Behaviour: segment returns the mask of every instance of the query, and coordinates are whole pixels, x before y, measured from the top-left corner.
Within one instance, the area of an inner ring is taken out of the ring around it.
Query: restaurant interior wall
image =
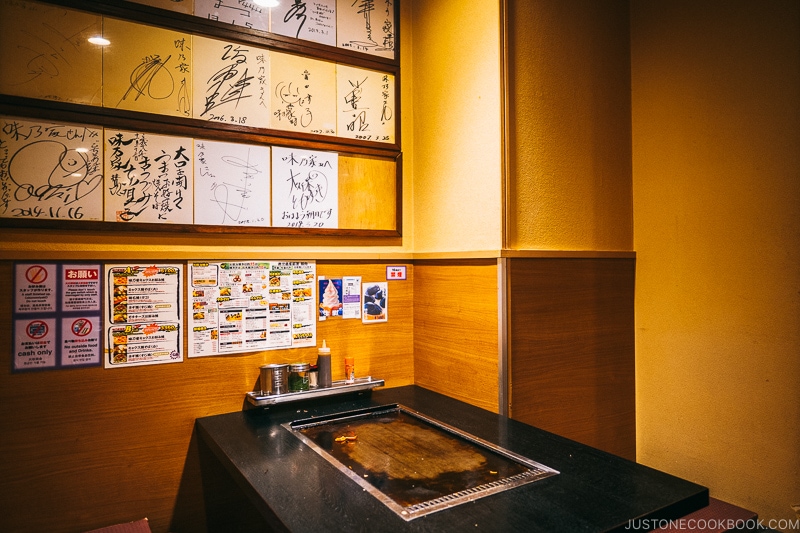
[[[631,2],[635,248],[637,252],[636,318],[638,461],[710,487],[711,496],[755,511],[767,523],[770,519],[798,519],[791,506],[800,504],[800,374],[797,370],[800,341],[800,3],[793,0],[747,1],[702,1],[665,0],[656,2]]]

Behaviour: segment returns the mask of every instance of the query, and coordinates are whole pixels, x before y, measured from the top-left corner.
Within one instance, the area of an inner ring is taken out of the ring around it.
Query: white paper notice
[[[195,140],[194,187],[194,224],[209,224],[241,227],[246,226],[257,226],[261,227],[270,226],[270,147],[201,140]]]
[[[63,311],[101,311],[101,281],[99,265],[64,265],[61,295],[61,306]]]
[[[106,310],[105,321],[106,339],[104,363],[106,368],[177,362],[183,361],[181,328],[182,324],[182,288],[183,266],[178,264],[156,264],[148,266],[128,265],[106,265]]]
[[[15,313],[24,313],[55,312],[57,308],[56,292],[57,282],[57,266],[53,264],[17,264],[15,274]]]
[[[222,263],[196,262],[190,264],[191,301],[192,311],[190,322],[189,357],[315,345],[315,321],[296,320],[296,316],[307,315],[307,301],[315,297],[314,287],[316,267],[314,262],[239,261]]]
[[[14,355],[14,370],[27,370],[52,367],[56,367],[56,318],[43,318],[28,320],[15,320],[14,325],[15,334]]]
[[[352,276],[350,277],[343,277],[342,282],[342,318],[361,318],[361,276]]]
[[[294,148],[272,147],[272,225],[276,227],[317,228],[338,228],[338,153],[313,151]]]
[[[97,316],[89,316],[87,317],[66,317],[62,318],[61,366],[69,366],[93,364],[100,364],[100,349],[102,330],[101,318]]]
[[[100,347],[102,334],[101,269],[101,264],[63,264],[15,263],[13,320],[15,334],[13,367],[15,371],[80,365],[85,366],[99,365],[101,361]]]

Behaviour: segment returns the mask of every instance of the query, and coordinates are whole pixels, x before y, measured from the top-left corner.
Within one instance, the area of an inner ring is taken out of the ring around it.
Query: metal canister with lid
[[[288,369],[289,365],[284,363],[277,363],[264,365],[260,367],[261,374],[260,374],[262,393],[269,395],[283,394],[289,391],[288,382]]]
[[[288,380],[289,384],[289,391],[292,392],[308,391],[310,386],[309,377],[310,363],[294,363],[289,365],[289,376]]]

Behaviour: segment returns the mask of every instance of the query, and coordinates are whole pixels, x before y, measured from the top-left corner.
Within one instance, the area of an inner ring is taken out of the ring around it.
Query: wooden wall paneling
[[[363,156],[341,154],[339,158],[339,224],[340,228],[378,230],[397,230],[397,200],[396,196],[398,173],[396,161]]]
[[[414,384],[413,360],[414,314],[414,266],[407,265],[407,280],[388,281],[388,321],[383,323],[362,324],[361,320],[335,318],[317,323],[318,346],[324,338],[331,349],[331,363],[333,379],[344,379],[344,355],[353,355],[357,378],[368,375],[385,380],[387,388]],[[343,262],[318,262],[318,274],[331,278],[354,275],[361,275],[363,284],[386,280],[386,266],[393,263],[374,263],[366,264]],[[316,361],[317,352],[315,347],[306,356],[311,362]]]
[[[497,260],[465,260],[461,261],[416,261],[414,267],[414,380],[418,385],[494,412],[498,413],[498,313]]]
[[[245,404],[245,393],[257,385],[260,365],[271,362],[316,361],[316,348],[271,351],[187,359],[180,363],[109,369],[99,367],[49,370],[11,374],[12,328],[11,320],[13,265],[8,260],[0,264],[0,470],[0,530],[19,532],[76,532],[148,517],[153,532],[204,530],[204,511],[196,443],[192,437],[195,418],[241,410]],[[354,354],[358,376],[370,374],[386,380],[387,386],[413,384],[412,338],[413,284],[410,267],[409,281],[390,283],[390,319],[386,324],[362,325],[360,321],[340,319],[319,323],[318,334],[332,345],[334,378],[342,378],[344,352]],[[361,263],[318,264],[318,273],[327,276],[361,275],[365,281],[385,280],[385,264]]]
[[[66,7],[67,12],[83,15],[81,11],[104,16],[109,22],[148,32],[174,31],[181,35],[210,37],[226,42],[246,43],[287,56],[302,56],[327,63],[386,73],[394,78],[394,139],[391,143],[349,138],[345,136],[247,126],[175,115],[173,107],[151,109],[138,106],[130,109],[73,103],[47,93],[0,94],[0,114],[25,119],[100,126],[146,133],[155,133],[229,142],[261,144],[338,152],[346,173],[340,173],[340,222],[338,228],[296,228],[206,225],[186,223],[170,225],[170,232],[197,233],[227,233],[329,237],[399,237],[402,230],[402,174],[400,170],[400,72],[399,52],[392,58],[363,53],[251,29],[131,2],[109,3],[80,0],[45,0],[44,4]],[[0,217],[0,227],[84,230],[113,232],[120,231],[122,223],[79,220],[21,217]],[[162,224],[136,222],[125,224],[124,231],[163,232]],[[61,85],[80,84],[80,80],[66,77]],[[395,3],[395,20],[399,22],[399,4]],[[118,80],[124,90],[126,77]],[[399,44],[399,31],[395,25],[396,40]]]
[[[515,419],[624,457],[635,459],[634,315],[633,310],[635,260],[631,259],[509,259],[510,416]]]

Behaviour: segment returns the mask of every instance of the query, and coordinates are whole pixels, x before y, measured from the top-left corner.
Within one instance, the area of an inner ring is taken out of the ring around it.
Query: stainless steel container
[[[268,364],[260,367],[260,377],[262,393],[266,395],[275,395],[285,393],[289,391],[288,382],[289,364]]]

